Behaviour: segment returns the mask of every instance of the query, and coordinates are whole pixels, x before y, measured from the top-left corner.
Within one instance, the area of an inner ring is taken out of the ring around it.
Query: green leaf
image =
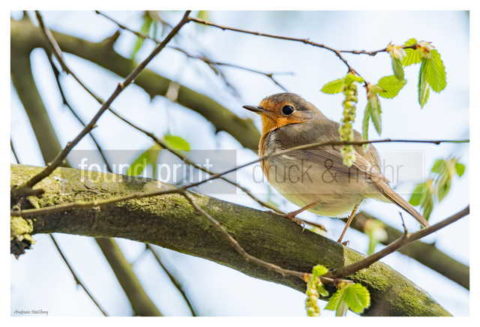
[[[317,287],[317,292],[318,292],[320,296],[324,297],[328,297],[329,295],[329,293],[325,288],[323,284],[318,284]]]
[[[370,255],[374,253],[377,245],[378,245],[378,240],[372,235],[374,234],[368,234],[368,239],[369,239],[367,251],[367,255]]]
[[[427,193],[427,187],[426,183],[421,183],[417,184],[413,191],[409,200],[409,203],[413,205],[413,206],[417,206],[421,204],[424,200],[425,197]]]
[[[368,140],[369,128],[370,115],[371,115],[370,111],[370,107],[367,105],[365,109],[362,124],[362,137],[364,140]]]
[[[347,74],[344,79],[345,79],[345,84],[349,85],[350,84],[354,82],[358,82],[360,83],[364,82],[364,79],[361,77],[352,73],[347,73]]]
[[[422,56],[420,51],[416,49],[405,49],[406,55],[403,59],[402,62],[403,66],[408,66],[414,64],[420,63],[422,59]],[[404,43],[404,46],[411,46],[417,44],[417,40],[413,38],[410,39]]]
[[[382,127],[381,112],[382,114],[380,102],[377,95],[375,94],[370,95],[372,96],[368,96],[367,109],[370,113],[371,118],[375,128],[378,134],[381,134],[382,130]]]
[[[334,94],[339,93],[343,91],[345,86],[345,78],[341,78],[341,79],[334,80],[325,84],[322,88],[321,91],[328,94]]]
[[[457,174],[459,177],[463,176],[464,173],[466,168],[464,164],[457,162],[455,164],[455,170]]]
[[[451,188],[452,182],[451,177],[447,174],[445,174],[438,179],[436,184],[437,188],[436,192],[439,201],[442,201],[449,192]]]
[[[370,294],[367,288],[360,284],[357,283],[353,284],[349,284],[337,290],[332,296],[324,309],[329,310],[336,311],[341,308],[342,304],[346,304],[349,309],[356,313],[361,313],[370,306]]]
[[[140,32],[145,35],[148,35],[154,21],[148,13],[143,14],[143,23],[141,27]],[[136,57],[136,56],[142,47],[144,42],[144,39],[140,37],[137,37],[131,53],[130,57],[133,61]]]
[[[368,255],[373,254],[377,245],[379,241],[385,241],[388,237],[385,227],[383,223],[374,219],[367,219],[363,227],[363,232],[367,235],[369,240],[367,253]]]
[[[425,199],[424,203],[422,205],[423,211],[423,215],[427,221],[429,219],[433,210],[434,203],[433,201],[433,197],[430,193]]]
[[[414,45],[418,43],[417,39],[413,38],[411,38],[405,42],[404,45],[405,46],[410,46]]]
[[[137,176],[143,173],[143,172],[148,165],[155,165],[158,159],[159,154],[161,149],[157,144],[155,144],[140,154],[130,165],[128,169],[126,174],[130,176]]]
[[[430,58],[425,59],[425,68],[424,66],[425,74],[425,81],[429,84],[433,91],[437,92],[441,92],[445,88],[447,84],[446,77],[446,72],[444,64],[438,51],[433,49],[430,53]]]
[[[439,174],[443,174],[446,170],[446,161],[443,159],[437,159],[434,163],[434,164],[431,169],[431,172]]]
[[[425,75],[425,67],[427,59],[422,59],[422,62],[419,73],[418,92],[418,100],[421,107],[422,109],[427,102],[429,98],[430,92],[430,88],[427,82]]]
[[[189,142],[179,136],[167,134],[163,138],[164,142],[171,148],[178,151],[190,151],[191,148]]]
[[[353,312],[357,313],[361,313],[370,306],[370,294],[367,288],[360,284],[356,283],[346,286],[345,289],[344,300],[347,305]]]
[[[386,98],[393,98],[398,95],[398,94],[403,87],[406,83],[406,80],[402,79],[402,80],[398,79],[395,75],[392,75],[383,77],[378,81],[377,86],[379,86],[383,91],[378,93],[379,96]]]
[[[340,304],[343,300],[344,292],[345,292],[345,288],[340,288],[342,289],[338,289],[330,298],[326,306],[325,305],[325,310],[329,310],[336,311]]]
[[[196,17],[199,19],[205,20],[209,20],[209,12],[206,10],[199,10],[197,13]]]
[[[400,80],[404,80],[404,69],[402,63],[402,62],[400,59],[391,57],[392,67],[395,77]]]
[[[325,266],[321,265],[317,265],[313,267],[312,272],[313,276],[315,277],[319,277],[326,274],[329,270]]]

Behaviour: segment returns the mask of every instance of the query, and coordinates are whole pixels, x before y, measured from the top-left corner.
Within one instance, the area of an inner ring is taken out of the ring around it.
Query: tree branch
[[[95,305],[104,316],[108,316],[107,312],[93,295],[87,287],[82,281],[75,271],[67,258],[63,252],[53,234],[50,234],[50,237],[57,251],[70,272],[77,286],[80,286]]]
[[[36,86],[31,69],[31,63],[29,57],[31,49],[22,47],[22,42],[11,48],[12,54],[11,73],[14,86],[33,127],[34,133],[41,150],[42,155],[45,162],[50,162],[61,149],[60,144],[53,130],[51,122],[47,111]],[[118,276],[135,274],[129,265],[125,265],[117,264],[117,269],[122,268],[126,270],[123,274],[119,274]],[[133,308],[138,308],[139,304],[130,303]],[[138,291],[130,287],[123,290],[126,292],[131,290]],[[106,259],[110,262],[115,260],[114,256]],[[133,301],[136,297],[127,295],[127,297]],[[122,286],[128,281],[119,281]],[[106,256],[112,252],[104,252]],[[151,312],[155,311],[147,308]],[[143,289],[138,292],[144,292]]]
[[[162,314],[147,294],[138,278],[134,272],[132,267],[123,254],[117,243],[112,238],[95,238],[109,264],[125,292],[132,306],[135,315],[142,316],[162,316]]]
[[[420,241],[415,241],[399,249],[398,252],[414,259],[424,265],[466,288],[469,289],[470,280],[469,267],[449,256],[434,245]],[[353,221],[351,227],[362,232],[363,232],[367,221],[372,220],[380,221],[380,220],[365,212],[360,212]],[[382,222],[385,232],[386,230],[387,238],[380,243],[387,245],[393,242],[402,236],[402,232],[395,228]]]
[[[260,134],[251,119],[242,119],[223,106],[212,99],[185,86],[180,85],[178,92],[177,102],[181,105],[198,113],[204,117],[214,125],[217,131],[225,131],[233,136],[243,146],[256,152]],[[58,32],[52,31],[54,37],[63,51],[90,61],[120,76],[125,77],[130,73],[133,61],[120,55],[112,49],[115,38],[108,38],[101,42],[92,42]],[[40,47],[50,50],[48,44],[42,35],[40,29],[27,20],[18,21],[11,20],[11,37],[12,47],[22,47],[28,51]],[[152,97],[157,96],[165,96],[172,81],[146,68],[135,80],[135,84],[142,88]]]
[[[345,59],[340,51],[324,44],[312,41],[308,39],[304,38],[298,38],[272,34],[248,30],[222,25],[217,24],[194,17],[190,17],[189,20],[194,22],[200,24],[217,28],[223,30],[227,30],[235,32],[276,39],[288,41],[298,42],[312,46],[322,48],[335,54],[338,58],[347,68],[349,72],[353,72],[360,76],[351,66],[347,60]]]
[[[468,215],[470,212],[469,205],[467,207],[455,214],[435,224],[410,234],[405,228],[404,234],[399,238],[381,250],[359,261],[338,269],[333,270],[328,274],[329,276],[339,278],[348,276],[354,274],[359,271],[366,268],[382,259],[386,256],[396,251],[402,247],[408,244],[433,233]]]
[[[303,292],[305,285],[300,278],[288,275],[283,276],[279,273],[245,260],[204,217],[199,215],[183,195],[171,194],[160,198],[144,198],[103,207],[80,210],[68,210],[35,217],[32,221],[34,233],[48,233],[57,232],[100,237],[120,237],[155,244],[181,252],[209,259],[231,267],[252,276],[280,283]],[[280,219],[277,215],[248,208],[200,195],[194,195],[195,202],[205,211],[221,223],[236,240],[252,255],[266,261],[295,271],[310,272],[313,265],[322,264],[331,269],[342,267],[362,259],[361,255],[328,239],[308,231],[285,219]],[[370,267],[355,274],[352,279],[368,287],[372,295],[372,308],[366,313],[372,315],[409,315],[413,316],[436,315],[449,315],[446,311],[412,283],[382,263],[375,263]],[[38,202],[41,206],[111,197],[112,192],[124,196],[141,189],[146,190],[162,186],[157,181],[93,172],[84,172],[72,169],[60,168],[38,185],[48,191]],[[12,184],[20,183],[29,176],[38,172],[39,168],[20,166],[12,166]]]
[[[293,75],[293,72],[266,72],[235,64],[217,61],[213,60],[208,57],[204,55],[198,55],[192,54],[184,49],[177,46],[168,46],[168,48],[172,49],[181,53],[185,55],[186,57],[199,60],[207,65],[214,73],[223,77],[223,73],[219,71],[219,66],[228,67],[253,73],[261,75],[269,79],[276,85],[285,92],[288,91],[285,86],[280,83],[274,76],[277,75]],[[106,18],[108,20],[115,24],[118,28],[129,32],[133,34],[139,38],[146,40],[150,40],[158,44],[160,41],[154,37],[152,37],[130,28],[117,20],[101,11],[95,10],[95,13]],[[225,83],[229,84],[228,82]]]
[[[21,195],[24,190],[30,189],[42,180],[50,175],[56,168],[60,166],[70,152],[80,141],[80,140],[92,130],[105,111],[107,111],[111,104],[138,76],[153,59],[159,53],[163,50],[168,43],[179,31],[183,26],[189,22],[188,17],[191,11],[186,11],[179,23],[173,28],[160,44],[155,47],[153,51],[128,74],[123,81],[119,83],[113,92],[100,108],[90,121],[73,140],[66,145],[43,170],[20,185],[12,189],[12,198],[16,198],[17,196]],[[42,17],[38,11],[36,11],[36,16],[47,39],[52,48],[54,55],[61,56],[61,51],[58,47],[58,44],[50,32],[43,23]]]
[[[192,316],[200,316],[188,296],[183,286],[169,269],[165,265],[162,260],[162,259],[153,246],[149,244],[146,244],[146,249],[153,255],[156,262],[167,275],[170,281],[176,288],[185,302],[191,312]]]

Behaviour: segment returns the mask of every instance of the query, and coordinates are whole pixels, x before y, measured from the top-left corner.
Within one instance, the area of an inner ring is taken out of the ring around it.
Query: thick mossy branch
[[[188,254],[208,259],[233,268],[251,276],[283,284],[301,291],[305,289],[305,283],[296,277],[285,277],[259,266],[246,262],[210,224],[204,216],[198,214],[182,195],[167,195],[117,203],[104,207],[70,211],[40,216],[32,218],[34,233],[51,233],[56,232],[99,237],[121,237],[142,242],[147,242]],[[195,195],[196,202],[223,225],[249,253],[261,259],[293,270],[309,272],[314,265],[321,264],[329,268],[341,267],[361,259],[362,255],[331,240],[303,229],[297,225],[274,214],[260,211],[201,195]],[[355,274],[352,279],[368,287],[372,296],[372,306],[365,314],[372,315],[427,316],[444,316],[449,314],[427,294],[410,281],[383,263],[375,263],[370,267]],[[41,207],[68,202],[89,201],[141,191],[148,191],[165,186],[153,180],[60,168],[37,186],[47,191],[39,201]],[[12,169],[12,185],[18,185],[41,169],[34,167],[15,165]]]
[[[217,131],[224,131],[230,134],[245,147],[257,151],[259,133],[251,119],[242,119],[214,100],[185,86],[179,85],[177,102],[183,106],[197,112],[213,124]],[[62,50],[92,62],[123,77],[127,76],[134,68],[134,64],[131,60],[120,55],[113,49],[113,42],[115,38],[107,39],[101,42],[92,42],[66,34],[52,31],[54,36]],[[35,48],[44,48],[49,50],[48,44],[39,28],[35,26],[28,20],[15,21],[11,19],[11,42],[12,48],[21,49],[23,53],[28,53]],[[146,68],[134,82],[145,91],[152,97],[157,96],[165,96],[172,81]]]

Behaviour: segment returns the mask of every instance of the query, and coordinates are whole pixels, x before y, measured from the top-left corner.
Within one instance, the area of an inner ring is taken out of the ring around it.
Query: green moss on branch
[[[119,237],[155,244],[184,253],[208,259],[233,268],[251,276],[279,283],[303,291],[305,286],[301,280],[291,277],[284,277],[274,272],[245,261],[209,223],[207,219],[197,213],[182,195],[168,195],[113,204],[105,207],[69,211],[34,217],[33,221],[34,233],[49,233],[58,232],[99,237]],[[362,255],[331,240],[308,231],[285,219],[281,219],[277,215],[248,208],[201,195],[195,195],[196,202],[223,225],[250,254],[288,269],[309,272],[314,264],[322,264],[329,268],[337,268],[361,259]],[[372,296],[372,307],[365,313],[370,315],[427,316],[444,316],[450,314],[413,283],[383,263],[375,263],[370,267],[355,274],[352,279],[368,287]],[[81,200],[85,201],[129,193],[163,186],[155,181],[93,172],[86,173],[75,169],[60,168],[37,186],[46,189],[45,195],[39,200],[40,207]],[[12,184],[17,184],[39,171],[39,168],[18,165],[12,167]]]

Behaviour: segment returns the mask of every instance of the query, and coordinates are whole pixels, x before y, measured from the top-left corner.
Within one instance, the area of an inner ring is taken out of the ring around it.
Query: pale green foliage
[[[152,165],[153,168],[157,162],[158,158],[161,148],[156,144],[153,145],[139,155],[130,165],[127,171],[127,175],[132,176],[136,176],[142,174],[148,165]]]
[[[363,229],[366,235],[368,236],[369,240],[367,252],[368,256],[369,255],[373,254],[378,243],[387,240],[387,233],[384,224],[380,221],[373,219],[368,219],[365,224]]]
[[[381,134],[382,128],[381,115],[382,111],[380,102],[377,93],[381,92],[383,89],[376,85],[367,84],[367,104],[365,110],[362,129],[364,139],[367,140],[368,138],[369,121],[372,121],[376,130],[378,134]]]
[[[346,314],[346,308],[347,308],[356,313],[361,313],[370,306],[370,294],[367,288],[360,284],[356,283],[352,284],[347,284],[339,288],[332,296],[324,309],[335,311],[337,312],[337,316]]]
[[[414,206],[420,206],[423,211],[423,216],[427,219],[429,219],[434,207],[435,202],[439,202],[443,200],[449,192],[451,188],[454,176],[462,177],[465,171],[465,165],[459,162],[457,158],[449,158],[447,159],[437,159],[431,169],[431,176],[424,182],[417,184],[414,189],[409,201]]]
[[[404,80],[404,70],[401,59],[393,58],[392,56],[392,69],[396,78],[400,80]]]
[[[321,91],[328,94],[334,94],[343,92],[343,91],[345,84],[345,79],[343,78],[335,80],[334,80],[325,84],[322,88]]]
[[[327,83],[322,87],[321,91],[328,94],[334,94],[344,92],[346,87],[350,85],[355,82],[359,82],[360,83],[364,81],[360,76],[350,73],[348,73],[345,77],[331,81]]]
[[[402,79],[403,80],[399,80],[395,75],[389,75],[391,76],[386,76],[381,78],[377,83],[377,87],[378,86],[383,90],[379,92],[378,91],[378,95],[385,98],[393,98],[398,95],[400,91],[404,86],[406,84],[406,80]]]
[[[165,135],[163,139],[166,144],[166,145],[175,150],[180,151],[190,151],[190,145],[188,141],[179,136],[168,134],[166,135]]]
[[[153,26],[156,24],[148,12],[145,12],[143,16],[143,22],[140,31],[142,34],[147,35],[149,34]],[[136,56],[142,47],[144,43],[144,38],[140,37],[137,37],[133,47],[132,50],[130,57],[133,60],[135,60]]]
[[[205,10],[199,10],[196,15],[197,18],[203,20],[207,21],[211,20],[209,11]],[[206,27],[208,26],[201,24],[196,24],[196,26],[197,30],[201,32],[206,30]]]
[[[418,87],[418,100],[421,107],[423,108],[427,101],[428,101],[430,94],[430,87],[427,82],[427,80],[425,74],[425,70],[424,68],[427,61],[426,59],[423,59],[420,70],[419,74]]]
[[[341,141],[350,142],[354,140],[353,123],[355,119],[356,113],[356,103],[358,102],[357,93],[357,87],[356,82],[358,82],[362,79],[355,78],[357,77],[349,72],[344,79],[344,84],[343,91],[345,98],[343,102],[343,116],[341,121],[342,123],[339,128],[339,132]],[[341,149],[344,164],[349,167],[352,165],[355,160],[355,153],[353,145],[344,145]]]
[[[407,56],[406,52],[403,46],[394,45],[390,43],[386,48],[387,52],[389,53],[391,57],[392,69],[394,73],[395,77],[396,77],[400,80],[404,80],[404,69],[402,64],[402,60]]]
[[[203,20],[209,20],[209,12],[206,10],[199,10],[197,13],[196,17]]]
[[[127,171],[127,175],[132,176],[136,176],[142,174],[146,167],[150,165],[152,168],[152,174],[155,179],[157,170],[156,164],[158,161],[159,154],[162,149],[159,145],[155,144],[146,150],[139,155],[130,165]],[[167,134],[162,138],[166,145],[174,150],[181,151],[190,151],[190,144],[184,139],[179,136]]]
[[[329,295],[329,294],[324,287],[320,279],[321,276],[327,274],[328,270],[325,266],[321,265],[317,265],[312,268],[312,273],[307,277],[306,284],[307,282],[306,291],[306,300],[305,304],[307,313],[307,315],[312,317],[320,315],[320,308],[318,304],[318,300],[320,296],[325,297]]]
[[[425,65],[423,66],[425,77],[426,82],[429,84],[433,91],[437,92],[441,92],[445,88],[447,84],[446,77],[446,70],[440,55],[437,50],[432,50],[430,53],[430,59],[425,59]]]
[[[369,138],[369,122],[371,118],[370,115],[371,115],[370,110],[367,103],[367,106],[365,110],[363,119],[362,124],[362,136],[364,140],[368,140]],[[368,146],[368,143],[367,145],[364,146]]]
[[[409,66],[413,64],[416,64],[421,62],[422,56],[420,52],[415,49],[405,49],[406,55],[402,60],[402,63],[404,67]],[[409,46],[413,46],[417,44],[417,40],[414,38],[410,38],[412,39],[407,40],[404,44],[405,47]]]

